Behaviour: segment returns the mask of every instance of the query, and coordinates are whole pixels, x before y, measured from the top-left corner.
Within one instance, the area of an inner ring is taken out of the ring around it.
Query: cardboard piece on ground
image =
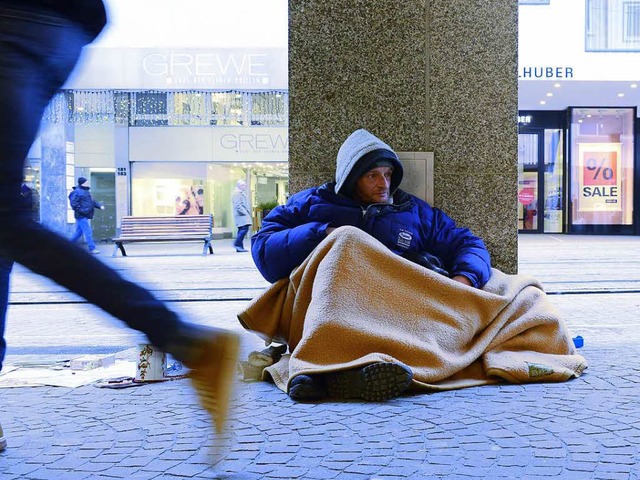
[[[86,355],[76,358],[72,359],[70,365],[71,370],[89,370],[97,368],[105,367],[109,367],[115,363],[115,354],[109,355]]]
[[[39,386],[56,386],[74,388],[90,384],[98,380],[115,377],[129,376],[134,377],[136,370],[136,362],[118,360],[113,364],[107,367],[102,367],[89,370],[72,370],[68,368],[57,370],[46,368],[13,368],[9,365],[0,376],[0,388]]]

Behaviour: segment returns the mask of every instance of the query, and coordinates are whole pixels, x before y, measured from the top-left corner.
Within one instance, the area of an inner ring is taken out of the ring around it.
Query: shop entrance
[[[564,200],[563,193],[563,171],[564,167],[563,154],[563,134],[561,129],[521,128],[518,137],[518,164],[519,168],[518,187],[518,226],[519,232],[540,233],[563,233],[564,218],[563,213]]]
[[[519,133],[518,138],[518,164],[519,168],[518,183],[518,228],[520,232],[541,232],[541,227],[539,220],[540,216],[539,193],[541,182],[541,176],[539,171],[541,147],[540,146],[540,133]]]
[[[115,173],[111,172],[91,172],[90,176],[91,194],[93,198],[101,203],[105,206],[105,210],[96,212],[92,221],[91,221],[94,239],[97,242],[108,242],[115,236],[116,226],[116,210],[115,187]]]

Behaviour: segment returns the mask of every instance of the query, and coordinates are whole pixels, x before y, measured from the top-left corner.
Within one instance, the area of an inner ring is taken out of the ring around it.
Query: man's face
[[[385,166],[373,168],[359,178],[356,183],[354,194],[355,199],[366,204],[379,203],[390,203],[390,185],[393,172],[393,167],[388,167]]]

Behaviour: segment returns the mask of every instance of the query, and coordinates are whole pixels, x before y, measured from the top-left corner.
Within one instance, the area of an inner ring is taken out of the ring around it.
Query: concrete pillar
[[[496,267],[508,273],[517,272],[517,0],[487,0],[480,2],[457,0],[417,0],[299,1],[289,0],[289,88],[290,100],[289,155],[290,187],[292,192],[333,179],[335,172],[335,155],[345,137],[357,128],[367,128],[400,152],[434,152],[434,206],[442,208],[462,226],[469,227],[486,241]]]
[[[74,147],[74,126],[66,120],[66,115],[60,115],[54,120],[45,118],[42,123],[40,132],[42,149],[41,164],[41,220],[43,225],[65,236],[69,235],[71,227],[68,221],[67,211],[69,207],[68,194],[68,182],[74,183],[74,172],[67,172],[67,157],[73,163]]]

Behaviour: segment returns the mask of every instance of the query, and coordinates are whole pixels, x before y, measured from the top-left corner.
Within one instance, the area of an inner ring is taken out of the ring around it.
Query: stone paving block
[[[51,454],[48,452],[43,452],[39,457],[31,459],[26,459],[24,463],[36,463],[42,465],[49,465],[54,463],[64,458],[64,454]]]
[[[80,458],[73,454],[67,454],[67,455],[55,462],[48,465],[48,468],[55,470],[72,470],[83,465],[89,460]]]
[[[294,453],[274,453],[272,454],[265,454],[258,457],[255,461],[256,465],[267,464],[285,464],[293,458],[294,458]]]
[[[37,471],[41,469],[41,465],[37,464],[18,463],[10,466],[6,468],[5,473],[12,475],[25,475]],[[1,456],[5,456],[9,454],[11,450],[6,450]]]
[[[637,458],[632,457],[620,456],[613,456],[605,454],[600,460],[598,464],[598,470],[609,471],[627,471],[629,472],[636,469],[637,462]]]
[[[544,476],[551,477],[560,475],[563,472],[564,468],[562,464],[558,465],[543,465],[532,463],[524,468],[523,471],[525,475],[531,475]]]
[[[626,480],[630,479],[629,473],[623,472],[617,472],[603,471],[597,470],[595,473],[595,477],[599,480]]]
[[[156,472],[164,472],[168,469],[173,467],[176,463],[174,461],[162,460],[156,458],[150,462],[141,469],[141,471]]]
[[[456,469],[457,465],[451,464],[442,464],[424,463],[417,466],[416,475],[426,478],[441,476],[441,477],[448,476],[454,473]]]
[[[365,450],[363,458],[358,462],[362,466],[370,466],[374,467],[379,468],[388,464],[389,462],[389,455],[382,452],[377,451],[373,451],[369,454]]]
[[[129,455],[124,458],[120,463],[119,461],[119,466],[129,468],[135,471],[137,468],[141,468],[147,466],[152,460],[153,462],[154,457],[148,456],[142,456],[137,453],[134,455]]]
[[[181,477],[185,477],[190,478],[200,474],[209,468],[208,465],[188,463],[180,463],[164,471],[168,474]]]
[[[188,450],[175,450],[175,445],[172,450],[167,450],[163,451],[156,458],[167,461],[178,462],[186,460],[194,456],[194,452],[198,452],[198,448],[194,445]]]
[[[518,468],[525,467],[533,462],[530,455],[524,454],[519,455],[517,454],[504,454],[499,456],[496,460],[495,464],[500,467],[516,467]]]
[[[275,442],[271,442],[267,444],[263,450],[265,454],[293,454],[297,453],[300,449],[300,445],[283,445]]]
[[[598,465],[597,459],[594,461],[581,461],[572,459],[570,463],[565,466],[566,469],[570,471],[585,472],[595,472]]]
[[[267,464],[253,463],[244,467],[244,471],[255,474],[262,475],[266,475],[274,471],[278,466],[273,464]]]
[[[456,467],[455,474],[449,476],[445,478],[467,479],[480,478],[484,479],[487,478],[493,478],[493,470],[487,466],[481,465],[475,466],[464,465]]]
[[[358,462],[347,466],[343,470],[344,473],[349,474],[353,474],[364,475],[368,477],[374,476],[380,469],[380,466],[368,465]]]
[[[73,471],[67,471],[62,474],[58,471],[53,471],[43,468],[33,472],[32,472],[26,477],[30,480],[55,480],[59,479],[63,476],[65,480],[83,480],[94,479],[93,474],[87,472]]]
[[[331,480],[340,477],[342,473],[341,471],[333,470],[327,468],[321,467],[317,467],[305,473],[305,479],[314,480]]]

